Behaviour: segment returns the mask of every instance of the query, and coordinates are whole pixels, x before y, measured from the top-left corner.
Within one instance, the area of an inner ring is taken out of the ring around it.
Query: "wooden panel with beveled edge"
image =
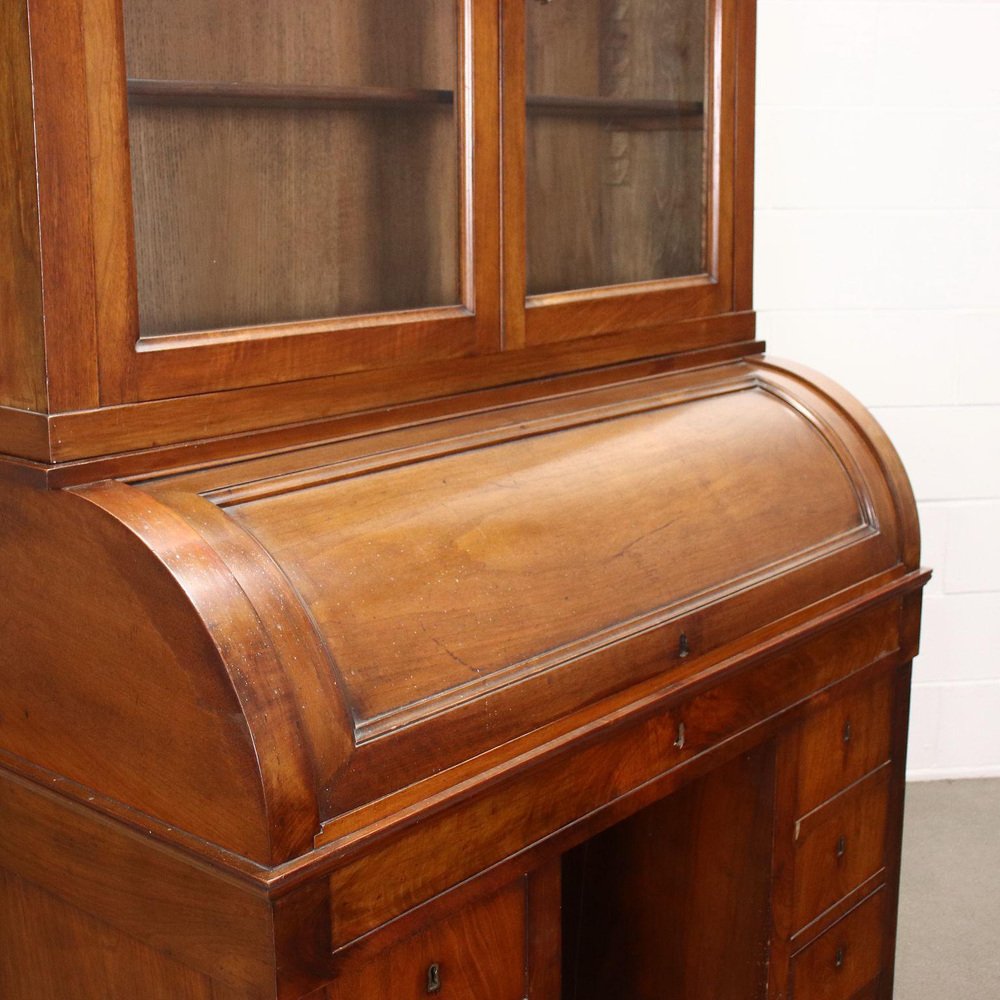
[[[77,942],[76,960],[100,955],[102,938],[131,940],[137,952],[168,954],[187,969],[209,976],[244,996],[266,996],[274,981],[273,922],[264,887],[254,882],[255,866],[244,863],[240,871],[225,870],[235,860],[191,837],[181,846],[169,842],[181,839],[176,831],[157,823],[155,834],[139,814],[90,790],[34,768],[28,778],[6,769],[24,763],[4,757],[0,777],[0,869],[52,895],[52,910],[90,916],[95,935]],[[34,960],[61,966],[66,942],[43,929],[23,928],[23,939],[0,920],[0,968],[6,955],[14,972]],[[41,1000],[38,994],[0,991],[5,1000]],[[59,993],[45,1000],[66,1000],[75,994]],[[119,1000],[134,1000],[134,994],[125,994]],[[110,959],[106,971],[115,974]]]
[[[870,532],[865,502],[831,448],[794,412],[763,392],[728,392],[685,403],[478,447],[444,441],[441,455],[402,456],[385,469],[318,471],[315,485],[267,483],[267,495],[225,501],[227,513],[258,540],[285,571],[308,608],[342,675],[361,736],[377,734],[445,708],[456,692],[471,698],[548,664],[585,638],[640,631],[684,601],[707,604],[797,560],[811,561],[822,548],[859,542]],[[780,475],[765,458],[781,449]]]
[[[886,861],[886,851],[890,769],[887,765],[798,821],[795,832],[796,850],[792,926],[797,930],[817,917],[847,894],[880,872]]]
[[[893,695],[891,682],[887,679],[881,683],[850,694],[820,711],[804,725],[800,738],[797,809],[800,816],[809,812],[889,759],[892,735],[891,722]]]
[[[433,993],[445,1000],[521,1000],[525,995],[525,947],[526,937],[525,880],[521,879],[488,899],[475,901],[463,909],[437,921],[373,957],[363,956],[360,962],[353,961],[349,952],[339,959],[341,966],[333,983],[308,1000],[421,1000]]]
[[[117,483],[96,484],[76,493],[34,490],[12,483],[0,486],[0,552],[12,586],[0,625],[0,704],[2,748],[216,844],[263,862],[283,860],[307,847],[319,824],[312,766],[298,736],[296,710],[272,643],[241,588],[217,555],[187,522],[143,494]],[[268,729],[247,721],[266,714]]]
[[[806,512],[825,502],[811,473],[825,468],[859,527],[810,551],[807,523],[804,552],[795,552],[782,505],[788,501],[782,473],[774,480],[780,497],[764,519],[774,524],[773,541],[789,555],[749,576],[711,580],[718,566],[705,552],[680,561],[643,538],[651,568],[663,574],[652,594],[662,608],[586,636],[587,614],[573,643],[462,684],[461,667],[428,641],[429,669],[443,672],[435,697],[400,706],[393,714],[366,720],[340,662],[319,654],[355,713],[352,723],[360,743],[334,783],[320,782],[332,816],[423,778],[430,768],[448,767],[658,673],[680,670],[745,635],[748,628],[774,621],[861,581],[899,572],[900,533],[890,486],[882,479],[878,458],[858,436],[852,418],[791,379],[772,396],[770,371],[766,381],[745,380],[746,367],[736,365],[590,389],[369,437],[361,436],[309,449],[174,477],[141,486],[187,519],[205,522],[209,506],[217,508],[210,535],[228,520],[230,541],[248,552],[258,548],[258,562],[277,558],[289,580],[311,571],[331,606],[344,603],[334,584],[350,582],[326,545],[349,544],[363,555],[369,523],[341,504],[326,518],[324,503],[315,504],[316,532],[303,533],[304,519],[289,512],[311,497],[367,496],[376,504],[379,479],[400,479],[386,502],[405,511],[408,476],[428,482],[431,495],[456,501],[437,511],[419,512],[446,551],[468,493],[433,478],[433,470],[463,463],[480,477],[501,470],[496,456],[534,454],[540,444],[579,458],[565,443],[651,419],[667,427],[697,427],[705,445],[713,435],[750,463],[757,454],[761,469],[772,468],[775,446],[805,453],[791,463],[819,458],[800,484]],[[580,500],[526,462],[527,482],[552,528],[535,532],[549,547],[543,555],[558,564],[561,541],[578,530],[568,514]],[[689,488],[689,520],[743,548],[746,534],[733,527],[746,515],[736,506],[728,517],[698,521],[703,504],[698,472],[705,460],[696,453],[691,471],[682,467],[668,491]],[[384,603],[413,601],[406,594],[386,585],[393,572],[420,573],[415,558],[431,537],[400,534],[402,545],[385,577],[359,563]],[[624,534],[619,550],[636,539],[585,450],[573,474],[589,482],[613,532]],[[515,631],[515,622],[495,613],[503,604],[485,567],[483,594],[460,594],[461,601],[479,601],[499,640]],[[502,525],[509,492],[483,480],[483,508]],[[230,514],[269,504],[273,512],[261,532]],[[557,593],[556,611],[568,596],[592,615],[605,614],[599,599],[569,591]],[[627,478],[633,474],[627,457],[606,446],[601,460]],[[751,424],[787,434],[761,453]],[[626,599],[608,587],[598,558],[592,568],[613,605]],[[390,615],[382,625],[383,646],[401,638]],[[733,484],[732,501],[743,497],[745,485],[731,469],[721,480]],[[643,516],[656,518],[658,498],[641,495]],[[438,577],[420,580],[421,593],[434,593]],[[601,552],[602,538],[586,539],[583,551]],[[544,596],[547,581],[520,577]],[[631,569],[640,591],[650,591],[650,581]],[[680,633],[686,633],[691,656],[681,657]],[[734,407],[748,420],[716,417]],[[325,639],[322,617],[314,614],[321,648]],[[447,615],[436,614],[427,621],[448,628]],[[528,620],[552,630],[535,609]],[[354,523],[355,540],[337,533]],[[537,556],[531,545],[524,550],[529,566]],[[691,443],[677,446],[682,455],[693,454]],[[683,533],[676,542],[686,554],[688,539]],[[524,508],[525,526],[539,525]]]
[[[135,1000],[139,997],[193,1000],[263,1000],[265,995],[245,986],[233,987],[183,965],[171,954],[156,950],[0,869],[0,925],[4,932],[0,958],[0,996],[10,1000]]]
[[[882,967],[883,937],[889,915],[887,893],[884,888],[877,891],[794,957],[792,961],[790,1000],[850,1000],[877,977]]]

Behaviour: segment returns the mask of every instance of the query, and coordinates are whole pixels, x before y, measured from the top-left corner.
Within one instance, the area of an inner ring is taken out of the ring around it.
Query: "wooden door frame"
[[[738,0],[708,0],[708,46],[712,54],[712,79],[707,117],[712,121],[708,171],[709,183],[708,270],[705,274],[625,285],[531,296],[526,295],[525,102],[525,20],[523,3],[514,0],[504,7],[503,43],[504,277],[504,346],[530,346],[668,324],[680,320],[724,314],[750,308],[752,250],[755,3]]]
[[[498,86],[499,60],[497,30],[500,0],[455,0],[459,13],[462,76],[456,87],[464,202],[461,213],[462,304],[450,307],[146,338],[139,337],[124,43],[124,18],[122,0],[28,0],[37,91],[36,115],[39,134],[37,166],[46,275],[45,292],[49,354],[57,368],[49,409],[56,412],[238,388],[488,353],[499,348],[499,235],[491,221],[499,212]]]

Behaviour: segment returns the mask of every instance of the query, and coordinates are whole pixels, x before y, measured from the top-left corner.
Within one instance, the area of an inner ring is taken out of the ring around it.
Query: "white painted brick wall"
[[[924,540],[923,561],[936,570],[925,599],[923,647],[915,668],[909,771],[912,778],[1000,775],[1000,0],[759,0],[756,292],[760,333],[772,354],[802,361],[837,379],[873,409],[901,452],[918,496]]]

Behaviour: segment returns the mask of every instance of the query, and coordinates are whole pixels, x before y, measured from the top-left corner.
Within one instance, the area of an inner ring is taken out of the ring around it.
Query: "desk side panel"
[[[0,561],[5,569],[0,620],[0,750],[148,816],[247,857],[269,860],[272,845],[255,748],[238,699],[209,631],[167,566],[125,525],[80,496],[0,483]],[[169,555],[178,562],[196,560],[197,553],[179,544]]]

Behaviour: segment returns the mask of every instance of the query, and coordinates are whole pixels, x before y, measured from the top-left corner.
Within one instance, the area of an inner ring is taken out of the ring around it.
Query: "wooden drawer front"
[[[888,760],[890,755],[892,696],[891,678],[886,677],[871,685],[839,699],[806,721],[801,735],[799,764],[798,816],[805,815]]]
[[[890,766],[886,766],[800,820],[796,825],[796,845],[793,908],[793,924],[796,929],[803,927],[883,868],[885,855]]]
[[[880,971],[884,940],[887,891],[880,889],[834,925],[814,942],[793,957],[790,996],[794,1000],[849,1000],[876,978]]]
[[[520,1000],[525,994],[525,900],[523,883],[519,882],[482,903],[475,904],[438,922],[372,958],[353,962],[349,958],[342,974],[317,1000],[425,1000],[436,997],[440,1000]]]

